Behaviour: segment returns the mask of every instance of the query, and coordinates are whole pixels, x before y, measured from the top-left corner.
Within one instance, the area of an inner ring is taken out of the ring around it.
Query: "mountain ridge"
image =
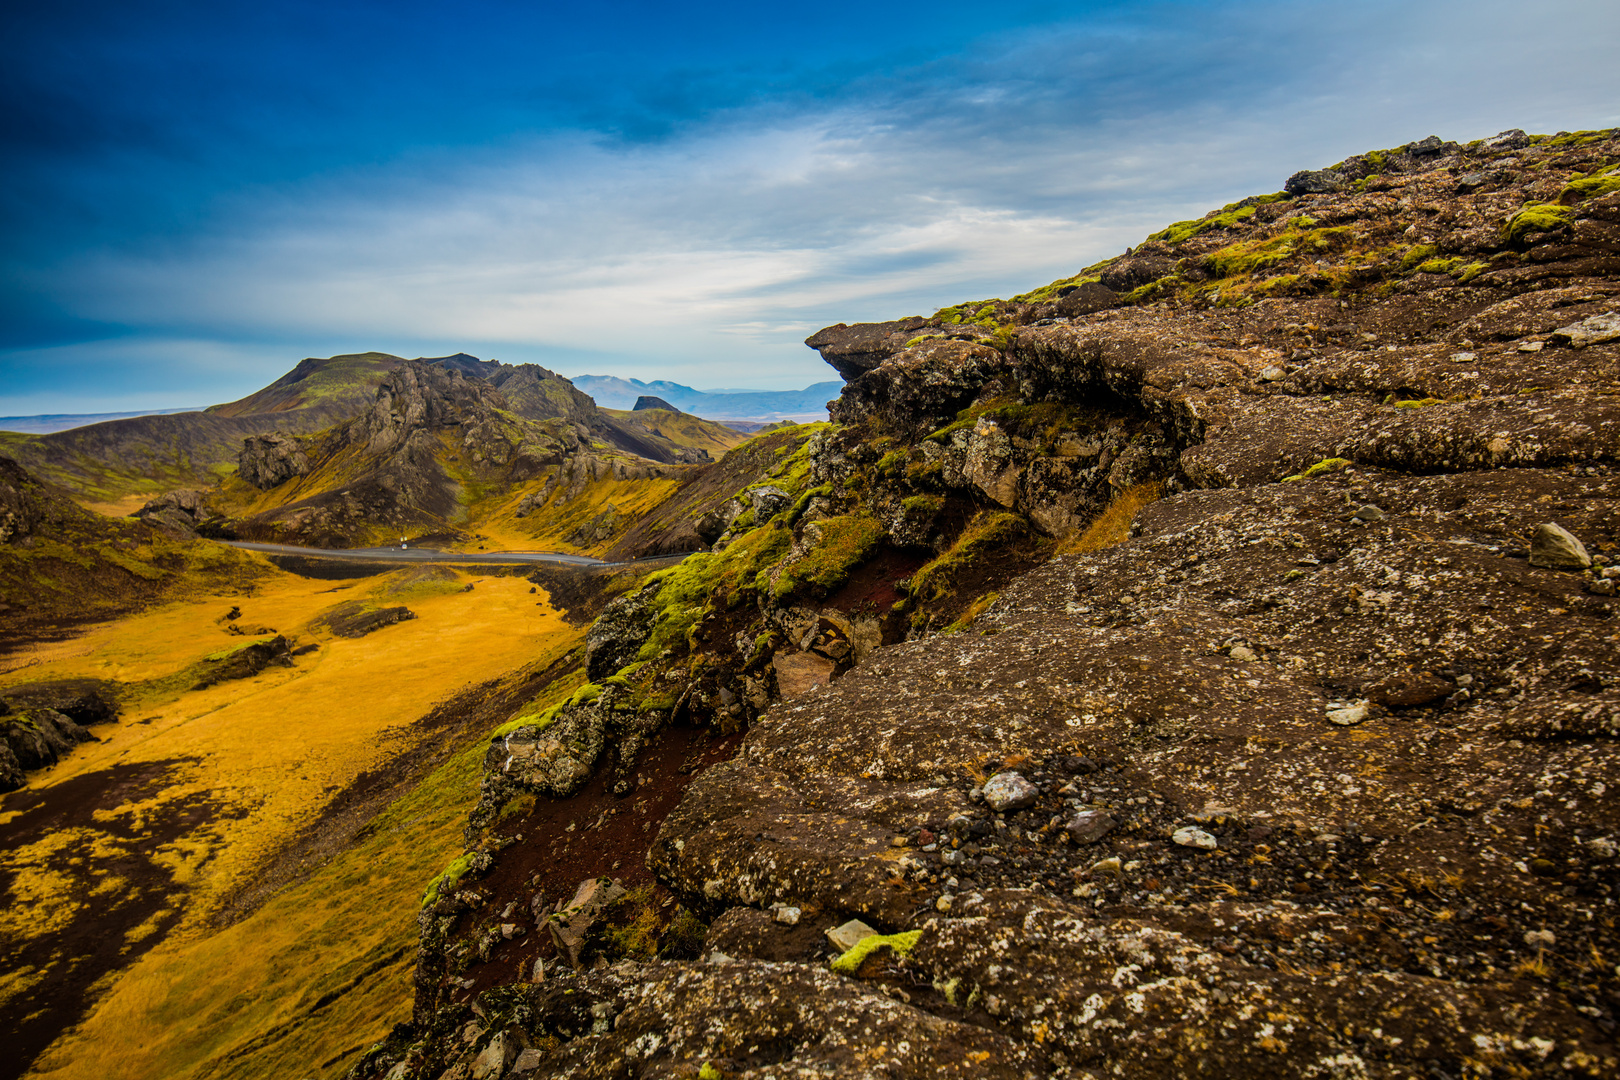
[[[750,391],[706,392],[666,380],[643,381],[612,376],[579,375],[569,380],[607,408],[633,409],[636,398],[644,395],[662,398],[680,410],[711,419],[773,419],[779,417],[801,418],[825,413],[828,398],[836,397],[843,385],[839,382],[816,383],[802,390],[784,391]]]

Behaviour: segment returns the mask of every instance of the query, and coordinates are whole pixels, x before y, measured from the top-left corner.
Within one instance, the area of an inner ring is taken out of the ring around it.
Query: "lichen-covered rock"
[[[1040,790],[1017,772],[1008,771],[997,774],[984,784],[982,791],[986,804],[996,812],[1023,809],[1035,803],[1040,795]]]
[[[606,722],[601,709],[593,705],[581,705],[563,709],[548,727],[522,726],[493,741],[486,754],[484,803],[498,804],[500,793],[510,790],[534,792],[555,798],[567,797],[584,785],[603,750]]]
[[[769,582],[858,520],[889,528],[873,567],[850,566],[843,616],[886,617],[957,588],[980,597],[948,627],[922,620],[851,662],[852,635],[826,632],[826,611],[715,586],[669,654],[721,716],[765,704],[751,692],[699,681],[747,656],[753,685],[780,654],[837,657],[839,679],[763,712],[732,759],[700,773],[656,831],[645,864],[686,909],[713,920],[704,964],[620,965],[550,987],[560,1045],[536,1067],[549,1075],[737,1073],[938,1074],[961,1061],[1044,1076],[1155,1077],[1607,1076],[1619,1072],[1615,927],[1620,822],[1609,797],[1620,768],[1620,666],[1611,576],[1543,567],[1534,529],[1555,516],[1604,568],[1620,557],[1620,418],[1610,389],[1620,377],[1620,339],[1576,345],[1573,331],[1614,310],[1619,194],[1564,185],[1613,161],[1620,132],[1549,140],[1512,133],[1464,148],[1433,138],[1340,162],[1322,175],[1168,228],[1122,258],[1016,300],[963,305],[918,322],[830,328],[810,340],[853,379],[835,409],[844,426],[805,442],[798,519],[770,534],[732,528],[728,552],[788,552],[736,568],[735,581]],[[853,1018],[880,993],[896,1025],[921,1012],[936,1033],[961,1022],[995,1043],[913,1064],[911,1030]],[[856,920],[910,950],[875,950],[835,982],[825,932]],[[1017,542],[1074,551],[990,586],[974,554],[1007,561]],[[800,1036],[855,1025],[889,1057],[833,1060]],[[1128,291],[1084,315],[1058,308],[1094,276]],[[991,799],[985,781],[1018,774],[1028,799]],[[1158,502],[1116,499],[1147,483]]]
[[[854,380],[866,371],[875,368],[905,345],[912,333],[927,323],[920,316],[885,323],[861,324],[852,327],[841,324],[821,330],[807,342],[822,353],[846,381]]]
[[[652,630],[657,614],[654,604],[657,586],[612,601],[592,625],[586,636],[587,675],[592,682],[600,682],[633,660]]]
[[[270,490],[293,478],[308,475],[311,465],[303,445],[299,440],[281,432],[274,432],[266,435],[252,436],[245,439],[237,460],[239,477],[260,490]]]
[[[715,1076],[951,1077],[1023,1078],[1049,1075],[1053,1063],[1042,1046],[1012,1039],[976,1023],[944,1018],[810,965],[754,963],[702,966],[650,965],[614,973],[622,988],[603,1000],[602,1029],[564,1043],[540,1067],[545,1075],[561,1078],[631,1075],[655,1078],[691,1077],[706,1065]]]

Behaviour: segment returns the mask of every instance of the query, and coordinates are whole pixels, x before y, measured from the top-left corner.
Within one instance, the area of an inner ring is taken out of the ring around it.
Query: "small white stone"
[[[1352,726],[1360,723],[1368,718],[1369,710],[1367,703],[1364,702],[1327,710],[1326,716],[1329,721],[1340,726]]]
[[[1240,662],[1251,662],[1258,658],[1256,653],[1247,647],[1239,645],[1231,648],[1228,652],[1229,657]]]
[[[774,917],[777,923],[787,925],[797,925],[802,914],[801,909],[797,907],[784,906],[776,909]]]
[[[1172,841],[1178,845],[1186,847],[1194,847],[1207,850],[1214,849],[1218,846],[1216,838],[1203,830],[1190,826],[1186,826],[1175,831],[1171,837]]]
[[[838,927],[826,931],[827,938],[840,953],[846,952],[861,940],[876,933],[875,929],[859,920],[851,920]]]
[[[1017,772],[1007,771],[998,774],[985,783],[983,791],[986,802],[996,812],[1021,809],[1034,803],[1039,796],[1039,789]]]

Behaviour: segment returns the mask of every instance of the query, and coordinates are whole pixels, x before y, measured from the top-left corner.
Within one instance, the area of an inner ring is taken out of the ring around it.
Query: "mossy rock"
[[[1532,233],[1553,231],[1571,225],[1574,212],[1568,207],[1551,204],[1532,204],[1524,207],[1509,218],[1503,228],[1502,237],[1505,243],[1523,243]]]

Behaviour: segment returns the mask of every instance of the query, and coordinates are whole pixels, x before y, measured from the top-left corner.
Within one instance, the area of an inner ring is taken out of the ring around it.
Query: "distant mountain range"
[[[27,416],[0,417],[0,431],[5,431],[29,434],[47,434],[111,420],[199,411],[200,407],[153,409],[128,412],[118,412],[94,414],[46,414]]]
[[[814,384],[802,390],[782,391],[740,391],[706,392],[665,380],[644,381],[611,376],[581,375],[568,380],[577,388],[590,395],[600,407],[615,409],[633,409],[637,398],[646,395],[659,397],[683,411],[709,419],[739,419],[762,420],[787,419],[826,419],[826,403],[839,395],[844,385],[840,380]]]

